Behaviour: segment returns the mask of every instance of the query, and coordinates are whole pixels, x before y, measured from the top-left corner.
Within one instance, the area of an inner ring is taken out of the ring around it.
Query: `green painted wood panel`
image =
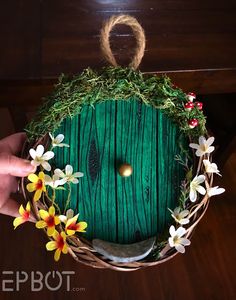
[[[117,217],[119,221],[118,232],[118,242],[129,242],[138,239],[145,239],[145,237],[155,235],[157,228],[157,183],[156,160],[156,146],[157,142],[156,135],[156,125],[157,111],[151,107],[144,105],[139,102],[127,103],[120,100],[117,104],[116,139],[116,156],[118,161],[130,163],[133,167],[133,172],[132,176],[125,178],[117,175]]]
[[[158,232],[160,233],[164,230],[166,225],[171,219],[170,212],[166,209],[167,207],[172,208],[176,207],[176,199],[179,194],[180,190],[180,184],[184,177],[184,173],[182,168],[180,164],[174,159],[176,155],[180,153],[180,147],[179,143],[183,143],[182,144],[184,148],[186,141],[180,133],[178,128],[170,121],[168,117],[159,110],[158,109],[157,116],[157,126],[158,130],[157,137],[158,142],[157,143],[157,159],[158,187],[157,196],[158,218]]]
[[[72,186],[72,199],[70,207],[80,213],[80,219],[88,221],[88,229],[85,236],[90,239],[94,237],[116,242],[129,243],[146,238],[162,231],[170,219],[170,215],[166,207],[175,208],[180,183],[183,175],[179,165],[173,158],[180,151],[177,142],[179,134],[178,130],[167,117],[153,107],[144,105],[137,101],[107,101],[94,107],[88,106],[84,107],[83,112],[72,119],[66,118],[54,134],[62,133],[66,136],[65,141],[70,144],[70,148],[55,148],[55,164],[61,168],[68,163],[74,166],[74,170],[83,172],[84,176],[77,185]],[[117,173],[118,165],[123,162],[129,162],[133,167],[133,175],[127,178],[122,177]],[[63,211],[67,196],[65,191],[57,191],[57,202]]]

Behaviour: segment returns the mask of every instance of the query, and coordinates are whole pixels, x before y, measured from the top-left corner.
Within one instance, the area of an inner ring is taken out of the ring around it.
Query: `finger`
[[[21,150],[26,139],[26,134],[23,132],[19,133],[17,133],[9,136],[5,138],[0,141],[0,148],[1,152],[9,152],[9,150],[12,154],[16,154],[21,151]]]
[[[0,209],[0,214],[2,214],[14,217],[18,217],[20,216],[19,211],[20,204],[18,203],[14,200],[10,198],[9,198]],[[32,213],[30,213],[30,216],[29,221],[32,222],[36,222],[36,220]]]
[[[18,190],[18,185],[19,181],[18,181],[17,177],[6,174],[0,174],[0,207],[1,205],[2,199],[6,199],[9,197],[10,193],[16,193]]]
[[[25,160],[17,157],[8,153],[0,153],[0,174],[10,174],[10,175],[22,177],[26,176],[30,173],[35,172],[36,167],[31,165],[30,161]]]
[[[0,208],[0,213],[6,215],[12,216],[14,217],[18,217],[19,215],[19,209],[20,205],[14,200],[12,199],[8,199]]]

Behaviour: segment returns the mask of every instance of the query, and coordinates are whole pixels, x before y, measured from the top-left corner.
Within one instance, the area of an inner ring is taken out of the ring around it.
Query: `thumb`
[[[15,176],[22,177],[26,176],[30,173],[35,171],[35,167],[31,165],[30,161],[22,159],[8,153],[0,153],[0,174],[9,174]]]

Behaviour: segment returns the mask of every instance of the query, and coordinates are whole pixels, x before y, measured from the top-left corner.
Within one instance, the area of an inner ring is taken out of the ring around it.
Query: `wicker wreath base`
[[[75,261],[91,267],[103,269],[110,269],[118,271],[132,271],[147,267],[161,264],[175,257],[178,253],[175,249],[170,247],[168,243],[160,250],[158,260],[152,261],[149,259],[144,259],[140,261],[125,263],[118,263],[108,259],[96,251],[93,247],[91,241],[73,236],[67,238],[68,249],[68,253],[72,256]],[[186,207],[190,212],[189,216],[190,222],[186,228],[186,238],[191,239],[194,229],[197,225],[204,215],[208,207],[210,199],[207,194],[196,204],[189,202],[189,205]],[[32,211],[37,221],[40,220],[39,211],[41,209],[47,210],[50,205],[50,201],[46,200],[44,205],[40,200],[36,202],[32,200],[32,195],[25,189],[27,179],[22,178],[21,185],[23,195],[26,200],[31,202],[32,207]],[[44,136],[34,144],[25,143],[22,154],[22,157],[26,159],[30,159],[29,152],[30,147],[36,148],[38,144],[43,144],[46,150],[49,146],[49,140],[48,136]],[[207,176],[207,183],[211,188],[213,180],[213,173],[209,176]],[[201,158],[199,161],[198,169],[200,170],[201,164]]]

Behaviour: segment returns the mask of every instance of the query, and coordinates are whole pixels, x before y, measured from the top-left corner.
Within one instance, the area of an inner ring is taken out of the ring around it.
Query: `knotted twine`
[[[119,24],[123,24],[129,26],[132,30],[136,40],[137,44],[133,58],[129,65],[130,68],[137,69],[141,61],[144,54],[145,46],[146,42],[144,30],[137,20],[133,17],[129,15],[119,15],[117,16],[113,16],[105,22],[101,30],[100,35],[100,46],[105,59],[113,66],[118,66],[118,65],[110,47],[110,34],[114,27]]]

